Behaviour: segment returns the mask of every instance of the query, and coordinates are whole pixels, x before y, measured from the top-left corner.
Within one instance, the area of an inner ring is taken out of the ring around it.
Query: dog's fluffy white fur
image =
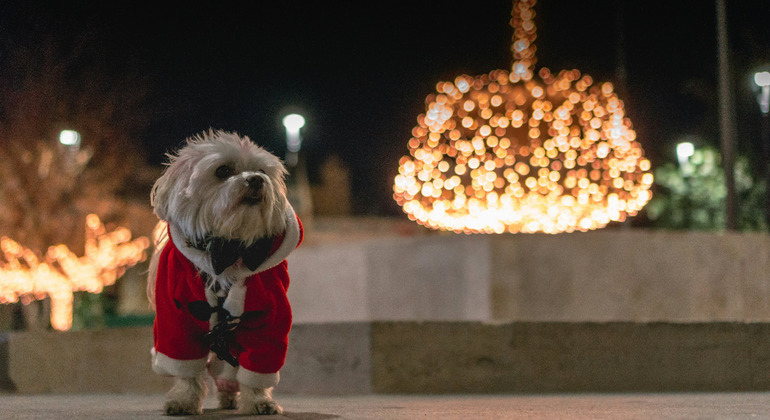
[[[248,138],[221,131],[210,131],[191,138],[175,155],[169,155],[168,166],[153,187],[151,200],[155,213],[162,221],[156,232],[156,249],[150,264],[148,279],[148,296],[153,307],[158,258],[168,238],[164,221],[175,240],[202,241],[207,235],[240,240],[248,245],[262,237],[280,234],[286,229],[285,213],[288,205],[284,180],[287,173],[280,159],[253,143]],[[218,379],[220,408],[233,408],[237,405],[242,414],[277,414],[283,411],[272,399],[272,388],[252,388],[238,383],[220,383]],[[168,394],[164,410],[167,415],[200,414],[202,410],[202,401],[206,394],[205,382],[202,377],[192,378],[179,377]],[[208,252],[186,246],[184,254],[199,270],[207,273],[211,279],[227,290],[235,282],[254,274],[239,261],[216,276]],[[261,178],[262,186],[257,193],[248,184],[257,177]]]

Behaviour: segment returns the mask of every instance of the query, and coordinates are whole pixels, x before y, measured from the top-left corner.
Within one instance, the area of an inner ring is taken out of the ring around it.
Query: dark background
[[[475,75],[510,66],[510,1],[443,2],[427,1],[389,2],[190,2],[147,5],[135,2],[48,2],[0,1],[0,35],[5,41],[0,61],[20,45],[34,45],[54,36],[57,48],[65,49],[86,45],[88,58],[80,63],[84,71],[96,69],[114,80],[135,79],[149,89],[143,110],[148,116],[137,142],[144,146],[150,164],[160,164],[165,153],[179,146],[186,137],[209,128],[237,131],[282,156],[284,152],[284,130],[279,121],[286,112],[300,110],[309,120],[302,134],[311,180],[316,180],[319,163],[335,153],[351,168],[354,209],[357,213],[396,214],[400,211],[391,198],[391,181],[418,115],[424,111],[424,99],[439,80],[450,80],[462,73]],[[701,144],[718,146],[716,20],[714,1],[702,0],[626,1],[619,0],[542,0],[536,5],[538,64],[554,71],[576,68],[599,81],[614,81],[653,166],[673,160],[674,144],[685,135],[696,136]],[[727,1],[738,148],[740,153],[752,157],[760,151],[759,112],[751,86],[753,70],[770,63],[770,2],[763,0]]]

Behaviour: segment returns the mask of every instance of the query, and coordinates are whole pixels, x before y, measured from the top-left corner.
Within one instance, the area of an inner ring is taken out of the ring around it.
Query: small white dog
[[[167,397],[164,410],[169,415],[200,414],[206,391],[203,375],[207,368],[215,380],[219,393],[220,408],[238,408],[243,414],[279,414],[283,410],[272,398],[272,389],[279,380],[279,370],[284,364],[291,325],[291,312],[286,293],[289,283],[286,258],[302,241],[302,225],[287,200],[284,179],[287,173],[280,160],[245,137],[219,131],[210,131],[189,139],[177,155],[169,155],[168,167],[154,185],[151,198],[155,213],[162,220],[148,279],[148,295],[156,311],[152,365],[155,372],[177,378]]]

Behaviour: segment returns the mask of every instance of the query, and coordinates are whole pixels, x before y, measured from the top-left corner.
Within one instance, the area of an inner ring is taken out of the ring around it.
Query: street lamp
[[[300,150],[302,141],[300,133],[300,129],[305,126],[305,119],[302,115],[293,113],[285,116],[282,121],[283,124],[286,130],[287,152],[286,158],[287,160],[287,164],[292,167],[297,165],[298,161],[298,154]]]
[[[304,160],[300,160],[299,155],[302,143],[302,138],[300,134],[300,129],[304,127],[306,122],[305,118],[301,115],[296,113],[292,113],[287,115],[281,120],[286,130],[287,153],[286,154],[286,166],[291,170],[286,181],[287,191],[287,196],[291,204],[306,226],[312,221],[312,197],[306,171]]]
[[[78,163],[77,162],[77,157],[80,151],[81,137],[78,131],[72,130],[62,130],[59,135],[59,141],[61,145],[65,146],[65,156],[64,161],[66,170],[73,174],[77,172]]]
[[[684,195],[684,198],[682,206],[683,207],[685,227],[690,227],[693,204],[691,198],[692,189],[691,184],[691,176],[694,172],[693,164],[689,160],[694,154],[695,149],[693,143],[686,141],[682,141],[676,145],[676,153],[686,191]]]
[[[761,112],[766,116],[770,111],[770,72],[766,71],[754,73],[754,81],[756,85],[760,88],[760,92],[757,98],[758,103],[760,107]]]
[[[676,148],[677,159],[679,163],[681,171],[685,176],[689,174],[691,167],[689,159],[694,153],[694,147],[693,143],[685,141],[678,144]]]
[[[73,130],[61,130],[59,137],[59,142],[63,145],[75,148],[79,148],[80,144],[81,136],[77,131]]]
[[[762,71],[754,73],[754,83],[758,86],[760,90],[757,96],[757,101],[762,114],[761,133],[761,139],[763,147],[762,167],[765,177],[765,186],[766,190],[765,201],[765,210],[767,227],[770,229],[770,121],[769,117],[770,109],[770,72],[766,71]]]

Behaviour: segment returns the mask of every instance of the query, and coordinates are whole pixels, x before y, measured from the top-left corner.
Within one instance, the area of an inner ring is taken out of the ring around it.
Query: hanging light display
[[[120,227],[111,232],[106,232],[104,225],[94,213],[86,217],[86,239],[84,256],[78,257],[65,245],[61,244],[50,247],[45,256],[44,261],[40,261],[34,252],[22,246],[18,242],[6,237],[0,238],[0,253],[6,262],[0,264],[0,304],[20,301],[26,304],[49,297],[51,301],[51,326],[57,330],[68,330],[72,327],[73,301],[73,292],[82,291],[93,293],[101,293],[104,286],[111,285],[130,267],[145,259],[145,251],[149,246],[149,241],[145,236],[131,240],[131,232],[126,228]]]
[[[438,82],[435,93],[426,98],[426,113],[419,115],[408,144],[409,154],[401,158],[394,186],[394,198],[412,220],[433,229],[470,233],[537,232],[555,233],[599,229],[614,221],[621,222],[634,215],[650,200],[653,178],[649,161],[645,157],[631,122],[625,115],[623,103],[616,95],[610,83],[595,83],[591,77],[576,70],[562,71],[556,74],[543,67],[535,74],[535,47],[534,0],[514,1],[511,23],[514,29],[512,48],[514,60],[511,70],[496,70],[480,76],[460,75],[453,81]]]

